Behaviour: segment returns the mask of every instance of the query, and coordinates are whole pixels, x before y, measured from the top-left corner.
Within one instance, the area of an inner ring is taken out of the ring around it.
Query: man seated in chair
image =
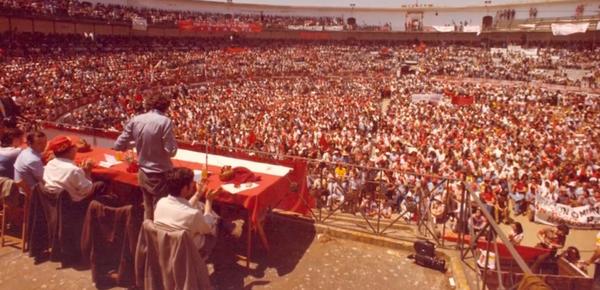
[[[219,218],[217,214],[212,211],[212,202],[219,189],[208,190],[204,181],[194,182],[194,175],[193,171],[187,168],[177,167],[170,170],[166,174],[166,181],[169,191],[169,195],[160,199],[157,203],[154,213],[154,222],[159,225],[164,225],[174,229],[182,229],[187,231],[193,236],[193,240],[197,248],[205,260],[210,255],[217,241],[217,230]],[[201,203],[200,198],[206,193],[206,203]]]
[[[63,136],[59,136],[48,142],[48,150],[52,152],[55,157],[47,163],[44,169],[43,176],[43,180],[47,189],[51,191],[59,192],[65,190],[68,192],[73,202],[79,202],[85,200],[91,200],[97,196],[104,195],[107,191],[107,186],[103,181],[92,182],[91,175],[92,162],[89,160],[84,161],[80,166],[76,165],[74,161],[77,152],[77,148],[75,144],[70,138]]]
[[[32,190],[35,186],[43,181],[44,163],[43,165],[42,156],[47,144],[47,137],[42,131],[34,131],[26,134],[26,140],[28,147],[21,152],[17,158],[14,167],[14,176],[16,182],[23,180],[29,190]]]

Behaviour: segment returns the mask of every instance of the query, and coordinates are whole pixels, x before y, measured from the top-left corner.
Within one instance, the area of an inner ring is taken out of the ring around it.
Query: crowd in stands
[[[128,122],[143,124],[150,118],[132,121],[132,117],[148,111],[148,99],[173,96],[146,113],[169,125],[169,136],[185,143],[227,150],[245,150],[279,159],[300,158],[308,162],[307,186],[318,207],[341,208],[347,212],[388,218],[407,211],[406,220],[416,217],[415,207],[423,203],[439,223],[451,220],[455,231],[483,232],[488,222],[483,213],[489,211],[497,222],[511,223],[510,216],[531,214],[537,196],[568,206],[594,206],[600,202],[600,48],[574,44],[543,46],[533,55],[517,50],[495,53],[488,44],[394,42],[320,41],[284,41],[96,36],[52,35],[8,32],[0,35],[0,110],[3,116],[14,101],[20,108],[19,129],[0,129],[0,177],[25,180],[30,189],[43,180],[47,188],[67,191],[75,202],[109,194],[107,184],[91,180],[92,161],[86,160],[78,167],[74,162],[78,146],[65,136],[49,142],[44,134],[31,128],[38,122],[47,121],[77,129],[121,133]],[[235,15],[230,18],[220,14],[171,12],[74,1],[0,1],[0,11],[85,18],[127,22],[136,17],[143,17],[153,24],[175,24],[179,20],[260,22],[271,25],[338,25],[342,19]],[[185,204],[190,196],[193,207],[204,194],[207,202],[203,215],[212,216],[212,199],[218,190],[208,191],[202,183],[194,184],[192,170],[179,168],[167,171],[170,196],[157,204],[156,221],[167,224],[179,202]],[[543,229],[537,234],[545,249],[563,248],[570,229],[562,224],[555,229]],[[468,207],[468,221],[457,221],[465,190],[479,197],[484,208]],[[85,188],[65,188],[65,172],[76,172]],[[525,235],[521,223],[513,223],[509,241],[518,246]],[[134,138],[123,132],[115,148],[124,151]],[[170,138],[170,153],[164,158],[169,163],[176,150],[175,140]],[[202,233],[215,235],[216,216]],[[506,10],[500,16],[512,20],[516,11]],[[56,157],[45,164],[45,149]],[[18,175],[29,170],[31,180]],[[197,248],[215,242],[198,241]],[[160,141],[164,133],[152,136]],[[34,170],[22,169],[34,163]]]
[[[103,21],[131,23],[132,18],[145,18],[148,24],[170,25],[174,26],[181,20],[190,20],[216,23],[231,22],[260,23],[266,26],[279,27],[284,27],[288,25],[302,25],[317,26],[344,25],[344,20],[339,17],[320,17],[284,16],[257,14],[233,14],[155,9],[97,3],[93,4],[85,1],[71,0],[40,0],[32,1],[0,0],[0,12],[11,13],[18,15],[26,15],[70,17],[90,19]]]
[[[341,201],[337,187],[361,189],[354,203],[367,213],[379,210],[380,203],[374,203],[375,195],[363,194],[378,188],[367,181],[382,180],[386,181],[385,213],[400,210],[420,190],[432,187],[437,180],[404,173],[431,174],[461,179],[471,177],[470,189],[482,193],[491,209],[500,206],[503,197],[515,199],[516,213],[524,213],[537,194],[542,194],[568,205],[585,205],[600,199],[600,163],[597,96],[545,87],[542,82],[579,86],[580,80],[556,77],[552,74],[531,74],[533,70],[561,71],[567,68],[589,69],[596,76],[587,85],[595,88],[599,62],[597,50],[581,47],[553,47],[540,49],[537,58],[493,55],[488,48],[462,45],[431,45],[341,42],[260,42],[247,40],[235,43],[224,40],[98,38],[93,40],[71,36],[46,37],[22,34],[1,42],[0,89],[23,106],[24,116],[30,119],[54,120],[65,112],[56,109],[82,99],[89,104],[62,117],[61,122],[77,127],[89,127],[120,131],[126,121],[143,110],[141,100],[145,95],[168,89],[177,93],[168,114],[174,119],[177,139],[190,143],[251,149],[275,154],[306,157],[331,163],[314,167],[310,185],[316,195],[329,197],[323,201],[331,206]],[[467,77],[499,80],[538,81],[537,85],[520,81],[513,86],[484,81],[449,83],[443,77]],[[411,102],[411,96],[417,93],[446,94],[438,104]],[[475,103],[466,107],[450,104],[448,95],[474,96]],[[400,75],[403,60],[417,60],[416,74]],[[367,167],[390,169],[388,175],[370,172]],[[460,189],[457,183],[452,190],[458,194]]]

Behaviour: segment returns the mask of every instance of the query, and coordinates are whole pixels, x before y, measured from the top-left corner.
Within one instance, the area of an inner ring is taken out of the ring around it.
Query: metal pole
[[[487,275],[489,262],[490,250],[490,241],[487,241],[486,248],[485,262],[484,264],[483,275],[482,290],[485,290],[487,279]],[[489,228],[489,222],[483,230],[482,228],[482,232]]]
[[[377,234],[381,233],[380,232],[380,228],[381,212],[381,199],[378,199],[378,209],[377,220],[377,224],[376,228],[377,230]],[[382,175],[380,179],[380,185],[379,187],[380,197],[383,192],[383,174],[385,174],[382,169],[380,172]]]
[[[445,219],[448,218],[449,214],[450,206],[450,197],[449,186],[449,182],[450,181],[446,180],[446,194],[445,203],[444,214],[443,218]],[[445,237],[447,220],[444,220],[442,227],[441,240],[441,244],[443,248],[445,245]]]
[[[517,263],[525,275],[526,274],[532,274],[531,270],[517,251],[513,245],[508,239],[497,223],[494,220],[490,213],[486,210],[482,202],[476,197],[474,193],[470,192],[469,194],[473,197],[473,199],[479,208],[482,209],[482,212],[488,221],[488,225],[491,226],[506,247]]]
[[[493,236],[492,236],[494,239],[494,243],[495,259],[497,276],[499,283],[498,289],[502,290],[506,289],[505,288],[503,284],[501,271],[500,256],[498,250],[498,244],[495,238],[495,232]]]

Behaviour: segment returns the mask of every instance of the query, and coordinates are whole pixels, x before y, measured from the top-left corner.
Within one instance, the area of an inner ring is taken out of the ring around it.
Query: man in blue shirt
[[[20,129],[14,128],[10,128],[3,131],[0,137],[0,176],[9,178],[14,180],[14,164],[18,156],[22,150],[21,146],[23,138],[23,133]]]
[[[42,159],[42,155],[47,143],[47,137],[42,131],[34,131],[26,134],[26,142],[28,147],[19,154],[14,165],[14,177],[15,181],[24,180],[25,184],[31,189],[37,184],[43,181],[44,165]]]
[[[145,219],[153,219],[154,208],[158,200],[162,197],[168,194],[167,186],[165,180],[165,173],[173,168],[171,158],[174,157],[177,151],[177,145],[173,130],[173,122],[166,114],[173,96],[169,94],[158,94],[146,97],[144,105],[148,112],[134,117],[127,123],[123,131],[114,144],[114,149],[123,151],[127,149],[132,141],[135,143],[140,171],[139,169],[138,176],[139,185],[143,192],[145,213]]]

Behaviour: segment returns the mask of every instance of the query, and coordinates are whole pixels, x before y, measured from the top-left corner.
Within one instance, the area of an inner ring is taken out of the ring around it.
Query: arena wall
[[[423,41],[427,42],[438,41],[452,42],[456,41],[469,42],[479,42],[485,40],[512,42],[534,41],[539,42],[564,42],[571,41],[600,42],[600,31],[589,31],[583,34],[575,34],[568,36],[554,36],[549,32],[482,32],[479,36],[474,33],[446,33],[424,32],[359,32],[355,31],[331,32],[283,31],[266,31],[259,33],[239,33],[236,37],[252,39],[271,39],[292,40],[296,39],[311,40],[359,40],[382,41]],[[17,17],[0,16],[0,33],[11,30],[19,32],[33,32],[67,34],[76,33],[80,34],[92,32],[97,35],[144,36],[183,37],[207,37],[220,38],[229,37],[231,33],[219,32],[203,32],[181,31],[176,28],[169,27],[151,26],[145,31],[132,30],[130,26],[122,24],[110,24],[88,21],[66,21],[50,20],[46,18],[40,19]]]
[[[64,34],[70,34],[77,33],[76,27],[76,23],[74,22],[67,22],[58,21],[54,22],[55,33]],[[37,20],[33,22],[37,22]]]

